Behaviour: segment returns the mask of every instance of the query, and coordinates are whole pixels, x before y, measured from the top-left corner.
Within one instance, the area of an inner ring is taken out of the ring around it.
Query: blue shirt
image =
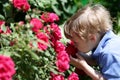
[[[91,56],[97,61],[100,67],[102,75],[104,75],[102,76],[108,80],[120,80],[120,37],[119,37],[112,32],[113,31],[108,31],[103,37],[99,43],[97,47],[94,51]]]

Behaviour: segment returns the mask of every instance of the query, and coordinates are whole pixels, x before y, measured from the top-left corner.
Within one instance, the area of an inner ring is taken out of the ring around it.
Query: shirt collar
[[[110,31],[107,31],[99,43],[97,47],[93,52],[92,54],[93,58],[96,58],[101,52],[103,48],[106,44],[106,42],[115,36],[115,35],[112,30],[108,30]]]

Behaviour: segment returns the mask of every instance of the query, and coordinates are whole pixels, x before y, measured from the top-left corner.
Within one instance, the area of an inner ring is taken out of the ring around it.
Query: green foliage
[[[66,18],[67,19],[75,13],[82,5],[80,1],[81,0],[55,0],[53,1],[51,6],[55,13],[56,13],[60,16],[61,20],[61,23],[65,22]]]

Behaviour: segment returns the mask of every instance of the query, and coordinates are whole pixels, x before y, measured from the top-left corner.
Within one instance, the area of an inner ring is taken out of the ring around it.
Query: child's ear
[[[89,34],[89,40],[94,41],[98,40],[96,39],[96,35],[94,34]]]

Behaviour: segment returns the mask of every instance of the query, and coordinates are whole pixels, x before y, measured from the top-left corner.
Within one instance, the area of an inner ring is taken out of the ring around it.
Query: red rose
[[[72,41],[68,43],[65,49],[68,54],[74,56],[72,57],[76,57],[76,55],[75,55],[78,51],[79,50],[75,47],[73,42]]]
[[[69,64],[70,60],[68,54],[64,51],[62,51],[57,54],[56,66],[57,66],[59,71],[62,72],[63,72],[69,69]]]
[[[13,3],[14,7],[20,10],[23,10],[25,12],[29,10],[30,6],[27,0],[13,0]]]
[[[57,60],[56,63],[57,68],[58,66],[58,71],[63,72],[64,72],[69,69],[69,63],[68,62],[64,62],[61,60]]]
[[[15,67],[14,69],[15,65],[12,59],[11,58],[6,56],[0,55],[0,80],[12,80],[12,77],[15,73]]]
[[[57,54],[57,59],[60,60],[68,62],[70,61],[68,54],[67,55],[66,51],[62,51]]]
[[[39,32],[39,31],[42,27],[43,26],[42,22],[38,19],[37,18],[33,18],[30,22],[30,23],[33,27],[32,26],[32,31],[36,33]]]
[[[68,80],[79,80],[79,79],[78,75],[74,72],[70,75],[69,74]]]
[[[44,13],[41,15],[41,19],[42,19],[46,22],[53,22],[59,20],[59,17],[54,13]]]
[[[54,44],[54,48],[57,54],[58,53],[62,51],[65,51],[65,47],[63,43],[59,41],[56,41]]]
[[[36,34],[36,36],[40,41],[38,43],[38,48],[42,50],[46,50],[48,48],[49,40],[46,34],[42,32],[40,32]]]
[[[59,74],[55,74],[52,72],[50,73],[51,77],[50,80],[64,80],[64,76]]]
[[[58,25],[54,23],[53,22],[50,26],[52,34],[55,40],[60,40],[62,37],[61,31]]]

